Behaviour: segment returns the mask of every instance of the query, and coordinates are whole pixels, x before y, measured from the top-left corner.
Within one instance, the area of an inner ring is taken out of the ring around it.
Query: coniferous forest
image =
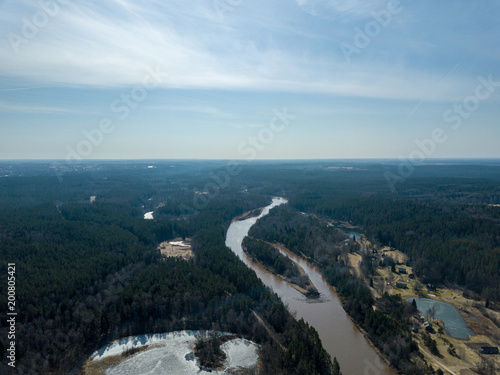
[[[316,223],[319,218],[344,221],[361,226],[370,240],[381,245],[395,247],[407,254],[418,278],[426,283],[456,285],[496,304],[500,299],[500,165],[487,161],[422,166],[392,190],[385,179],[386,173],[397,171],[397,164],[370,161],[276,162],[242,163],[237,174],[227,175],[225,162],[93,162],[55,167],[49,162],[3,162],[0,167],[0,234],[0,263],[2,279],[6,279],[7,263],[16,264],[17,356],[19,374],[78,374],[85,360],[97,349],[117,338],[144,333],[157,333],[181,330],[214,330],[236,333],[260,344],[264,374],[338,374],[338,363],[325,352],[315,330],[303,321],[296,321],[279,298],[224,245],[226,232],[233,218],[269,204],[274,196],[287,197],[289,204],[274,210],[251,229],[250,236],[272,242],[278,242],[316,262],[344,300],[344,307],[367,332],[374,343],[389,357],[394,366],[418,374],[409,360],[411,353],[418,350],[405,329],[412,308],[391,295],[375,301],[366,286],[351,275],[338,256],[343,250],[335,245],[345,240],[345,234]],[[176,238],[192,238],[194,260],[163,259],[156,246],[161,243]],[[4,354],[8,346],[6,307],[1,308],[0,349]],[[7,306],[7,283],[0,284],[0,306]],[[273,260],[272,265],[286,272],[287,266]],[[144,220],[144,213],[154,211],[154,220]],[[260,324],[257,315],[265,322],[273,335]]]

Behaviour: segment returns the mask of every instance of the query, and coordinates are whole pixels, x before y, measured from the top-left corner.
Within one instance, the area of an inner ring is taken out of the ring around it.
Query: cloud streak
[[[41,106],[25,105],[14,104],[8,102],[0,101],[0,112],[11,113],[34,114],[61,114],[78,113],[82,113],[82,112],[60,107]]]
[[[306,12],[317,17],[339,19],[346,17],[354,17],[355,19],[364,18],[371,15],[371,12],[383,8],[387,1],[388,0],[374,0],[370,1],[358,0],[295,0],[298,6]]]
[[[364,60],[348,65],[339,54],[309,48],[314,36],[302,23],[298,25],[300,37],[292,44],[280,36],[286,30],[292,29],[293,22],[288,15],[277,17],[273,24],[266,23],[267,30],[262,36],[256,35],[255,26],[261,21],[243,17],[244,9],[222,24],[211,7],[211,1],[197,1],[192,4],[176,1],[166,3],[157,1],[139,3],[126,0],[114,0],[106,3],[97,2],[71,3],[64,7],[38,36],[22,47],[20,54],[5,53],[0,56],[0,75],[39,84],[74,85],[88,87],[117,87],[138,84],[149,69],[160,64],[170,77],[162,83],[167,88],[241,90],[322,93],[349,96],[409,99],[443,99],[464,88],[468,82],[457,81],[450,87],[435,88],[434,83],[439,76],[401,66],[393,66],[389,72],[384,60],[367,65]],[[325,7],[336,14],[357,19],[380,3],[373,1],[369,7],[360,2],[297,0],[297,4],[305,10]],[[22,16],[28,19],[38,8],[31,7],[31,11],[23,8]],[[9,51],[8,41],[4,38],[1,43],[2,50]],[[280,2],[282,13],[294,11],[287,8],[285,2]],[[6,27],[13,28],[12,23],[2,26],[6,34]],[[407,86],[411,76],[411,87]],[[332,43],[332,50],[337,46]]]

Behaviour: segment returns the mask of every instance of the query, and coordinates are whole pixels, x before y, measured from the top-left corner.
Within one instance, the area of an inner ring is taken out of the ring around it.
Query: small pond
[[[473,331],[467,328],[467,324],[455,307],[447,303],[442,302],[426,298],[420,298],[413,297],[405,300],[411,303],[414,299],[416,302],[417,308],[422,314],[428,318],[435,318],[443,321],[445,331],[453,337],[460,339],[467,339],[471,336],[476,335]]]

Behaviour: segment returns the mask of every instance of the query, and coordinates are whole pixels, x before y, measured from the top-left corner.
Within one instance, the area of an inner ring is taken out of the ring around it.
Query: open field
[[[180,238],[170,241],[163,242],[159,244],[158,248],[163,256],[167,258],[172,257],[180,258],[185,260],[189,260],[194,258],[194,252],[192,251],[191,240],[187,239],[184,240]]]

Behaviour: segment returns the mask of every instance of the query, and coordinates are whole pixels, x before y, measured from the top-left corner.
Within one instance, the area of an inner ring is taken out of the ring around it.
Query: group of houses
[[[408,274],[408,270],[406,268],[402,267],[398,267],[397,271],[398,271],[399,274],[404,275],[408,275],[408,278],[413,280],[414,278],[415,280],[415,275],[412,273]],[[408,289],[408,284],[403,282],[396,282],[396,287],[402,289]],[[408,281],[409,283],[409,280]]]
[[[419,323],[423,324],[423,326],[426,332],[433,333],[435,332],[433,326],[430,322],[425,319],[427,319],[424,315],[420,314],[414,316]],[[416,333],[419,331],[419,324],[417,323],[412,326],[412,331]]]

